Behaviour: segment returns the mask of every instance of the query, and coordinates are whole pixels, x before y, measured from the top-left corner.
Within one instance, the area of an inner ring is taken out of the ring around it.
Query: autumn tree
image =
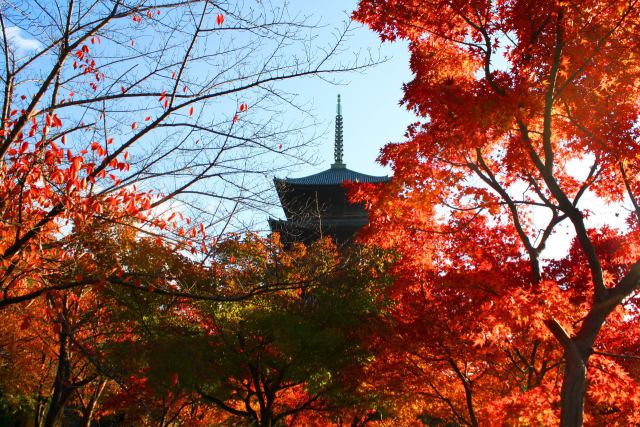
[[[66,256],[71,237],[68,232],[76,222],[86,223],[96,218],[129,224],[132,218],[139,231],[182,242],[199,237],[194,244],[206,254],[210,239],[242,224],[242,210],[264,208],[263,176],[301,159],[309,139],[304,137],[304,117],[289,124],[278,119],[287,111],[304,111],[293,96],[282,89],[283,81],[357,69],[372,63],[368,58],[342,62],[338,54],[348,27],[326,46],[310,44],[306,33],[315,31],[305,18],[291,17],[285,5],[200,1],[115,1],[33,3],[29,2],[5,3],[0,11],[2,100],[0,116],[0,210],[2,307],[39,297],[46,290],[68,288],[86,283],[50,283],[42,278],[56,266],[41,264]],[[177,209],[195,221],[190,225],[178,219]],[[31,285],[23,287],[28,275]]]
[[[89,349],[98,349],[105,340],[115,338],[124,331],[114,324],[108,326],[108,306],[95,288],[87,287],[62,293],[54,292],[36,300],[20,311],[11,309],[4,312],[7,325],[0,337],[0,341],[5,349],[0,384],[3,412],[15,419],[32,419],[35,426],[57,426],[65,414],[65,408],[73,407],[76,419],[87,427],[93,418],[99,399],[107,387],[107,380],[78,349],[78,342],[83,342]]]
[[[100,408],[100,400],[118,385],[102,371],[95,361],[106,342],[128,336],[131,329],[113,316],[111,308],[114,303],[105,280],[99,280],[95,286],[79,286],[64,290],[49,291],[44,298],[36,298],[23,306],[13,305],[4,310],[4,318],[8,325],[0,335],[0,341],[5,349],[0,388],[4,412],[16,419],[32,419],[35,426],[58,426],[62,420],[76,419],[78,424],[89,426]],[[57,263],[55,273],[50,272],[52,283],[71,283],[83,281],[79,276],[86,275],[88,271],[119,271],[137,269],[125,256],[136,243],[136,233],[132,228],[119,226],[117,234],[113,225],[106,221],[99,223],[93,220],[86,230],[74,230],[73,256]],[[110,279],[124,287],[135,286],[127,275]],[[156,273],[154,277],[157,282],[162,274]],[[163,266],[169,260],[165,256]]]
[[[374,331],[381,326],[380,317],[388,305],[385,295],[388,279],[385,274],[388,255],[373,249],[362,248],[352,253],[339,255],[333,245],[325,240],[306,248],[301,245],[286,252],[276,238],[266,240],[253,235],[240,239],[226,242],[219,247],[217,270],[208,273],[221,277],[227,286],[242,287],[247,283],[280,281],[304,283],[301,288],[271,292],[241,303],[179,302],[157,308],[158,301],[136,302],[137,307],[125,311],[136,328],[137,339],[113,344],[113,369],[127,377],[144,377],[149,388],[156,390],[155,398],[148,396],[145,405],[152,406],[165,401],[162,396],[172,389],[174,397],[182,394],[198,401],[199,405],[218,412],[217,422],[242,423],[260,426],[326,424],[337,422],[337,417],[364,418],[384,406],[373,399],[374,394],[362,387],[365,368],[374,357],[368,342]]]
[[[301,111],[295,98],[281,89],[285,80],[358,69],[370,63],[369,59],[345,63],[336,57],[348,28],[327,46],[314,45],[306,35],[314,30],[304,17],[291,17],[282,5],[200,1],[80,1],[3,3],[0,9],[1,42],[0,183],[0,309],[5,327],[0,335],[2,354],[0,399],[4,410],[30,412],[39,426],[55,426],[71,410],[87,425],[113,390],[122,392],[126,384],[100,363],[107,341],[132,337],[128,326],[113,315],[118,295],[148,294],[148,298],[165,299],[165,304],[184,297],[226,302],[298,284],[253,283],[235,289],[202,273],[210,270],[218,243],[231,228],[238,228],[243,209],[264,207],[261,176],[301,159],[308,139],[303,137],[304,119],[291,126],[278,119],[285,110]]]
[[[433,373],[437,365],[448,366],[452,378],[459,378],[459,397],[442,393],[442,380],[433,376],[420,387],[447,405],[457,423],[476,425],[489,417],[502,416],[505,401],[490,397],[511,395],[509,405],[528,422],[554,423],[558,400],[561,426],[582,425],[585,408],[588,422],[637,424],[637,364],[628,351],[637,343],[637,289],[640,278],[638,250],[638,114],[640,9],[635,1],[431,1],[362,0],[354,16],[381,34],[383,40],[408,39],[414,79],[405,85],[404,105],[426,120],[408,127],[406,142],[386,146],[380,160],[394,168],[394,178],[387,187],[362,186],[356,197],[368,202],[372,217],[370,239],[386,247],[393,247],[404,256],[398,267],[397,298],[402,301],[399,317],[417,328],[411,349],[424,356],[417,366]],[[420,319],[435,310],[441,320],[429,325]],[[562,389],[556,392],[553,378],[560,368]],[[503,381],[481,385],[488,375]]]
[[[153,337],[145,333],[149,328],[148,322],[163,313],[188,312],[193,310],[191,300],[209,300],[223,305],[279,290],[295,290],[307,284],[301,278],[289,277],[275,278],[245,281],[241,287],[234,283],[236,278],[223,273],[228,260],[221,260],[219,254],[205,264],[187,252],[187,256],[170,245],[159,244],[154,238],[140,236],[133,227],[106,221],[93,221],[85,227],[78,225],[73,231],[73,256],[58,265],[53,281],[62,283],[84,280],[77,277],[93,272],[113,272],[109,277],[97,280],[96,286],[83,286],[48,292],[45,298],[37,298],[19,309],[13,305],[4,310],[7,326],[0,335],[3,361],[0,371],[0,400],[6,412],[18,418],[31,417],[38,426],[48,427],[58,425],[63,420],[75,419],[87,425],[97,417],[124,416],[129,420],[149,419],[162,425],[169,425],[178,419],[191,425],[208,410],[198,397],[169,382],[169,377],[156,381],[142,370],[131,372],[127,367],[135,365],[130,355],[112,352],[112,348],[124,342],[143,347],[140,341],[147,340],[166,349],[172,341],[171,335],[160,331]]]

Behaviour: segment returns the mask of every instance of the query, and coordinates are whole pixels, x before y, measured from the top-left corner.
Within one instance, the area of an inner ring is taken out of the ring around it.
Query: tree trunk
[[[272,418],[271,414],[265,414],[262,419],[260,425],[262,427],[272,427],[273,423],[272,422]]]
[[[586,388],[587,357],[576,357],[577,351],[569,353],[565,350],[565,367],[561,395],[561,427],[582,427],[583,419],[584,400]]]
[[[592,311],[585,319],[579,332],[574,338],[570,337],[558,322],[552,319],[545,323],[564,349],[564,358],[565,366],[561,394],[561,412],[560,427],[582,427],[584,403],[586,388],[587,362],[592,350],[592,346],[604,322],[605,315],[594,316]]]
[[[34,427],[41,427],[43,424],[43,419],[46,409],[46,401],[40,394],[37,398],[34,413]]]
[[[87,405],[83,410],[83,417],[81,425],[83,427],[90,427],[94,412],[98,401],[105,387],[106,383],[106,379],[100,379]]]
[[[67,402],[71,394],[68,386],[68,382],[70,377],[70,367],[68,357],[68,337],[65,331],[61,331],[59,337],[59,342],[58,365],[54,384],[54,388],[44,422],[43,427],[55,427],[59,425]]]

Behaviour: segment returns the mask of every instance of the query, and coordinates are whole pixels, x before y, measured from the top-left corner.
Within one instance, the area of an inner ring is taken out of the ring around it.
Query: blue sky
[[[406,43],[382,44],[375,33],[357,23],[353,23],[349,38],[342,43],[341,50],[327,67],[332,67],[341,62],[351,63],[356,53],[360,53],[361,62],[369,56],[387,58],[385,62],[362,71],[288,80],[277,83],[277,89],[296,94],[294,102],[313,114],[313,120],[286,105],[258,105],[245,115],[247,123],[263,123],[267,129],[306,127],[305,136],[292,131],[281,140],[266,140],[264,149],[251,148],[260,156],[251,156],[253,163],[245,167],[255,172],[256,183],[251,188],[258,198],[271,192],[267,209],[278,217],[283,215],[272,203],[276,197],[272,184],[272,177],[308,175],[326,169],[333,161],[334,124],[336,97],[341,93],[344,119],[344,160],[349,168],[365,173],[377,175],[391,174],[389,170],[375,163],[381,149],[388,141],[402,141],[406,126],[417,119],[398,104],[402,94],[402,84],[412,79],[408,68],[409,58]],[[330,46],[341,28],[345,26],[357,4],[357,0],[289,0],[288,15],[295,18],[308,17],[307,23],[318,25],[310,31],[308,44],[302,39],[283,50],[283,64],[292,64],[300,54],[304,61],[305,47]],[[164,43],[178,47],[160,61],[171,62],[181,45],[174,40],[168,44],[168,34],[152,32],[157,29],[152,26],[134,35],[129,31],[137,25],[127,21],[113,39],[105,37],[104,43],[94,49],[99,68],[113,54],[112,49],[120,49],[123,55],[136,59],[139,51],[145,60],[135,62],[138,73],[157,68],[153,55],[144,55]],[[240,46],[239,56],[249,51],[253,42],[264,42],[248,60],[252,64],[241,64],[238,72],[251,76],[251,70],[260,66],[278,40],[262,40],[244,32],[214,33],[200,42],[199,53],[223,50],[228,46]],[[195,116],[203,116],[204,122],[225,129],[238,105],[243,101],[253,106],[264,93],[254,90],[214,99],[202,106],[197,106]],[[121,115],[110,116],[109,133],[118,142],[131,134],[131,121],[142,122],[147,115],[155,116],[161,108],[157,100],[143,98],[139,105],[128,102]],[[160,152],[171,147],[165,130],[159,130],[131,149],[131,160],[144,162],[149,153],[159,146]],[[29,22],[18,19],[21,29],[11,27],[12,40],[26,52],[40,47],[39,39],[46,39]],[[193,61],[187,80],[195,85],[229,65],[222,59],[219,64]],[[168,194],[183,181],[168,178],[140,184],[140,188],[152,188]],[[208,182],[197,188],[206,193],[229,196],[230,201],[236,194],[229,194],[225,182]],[[278,10],[284,0],[254,0],[263,4],[268,14],[272,7]],[[260,209],[253,213],[254,223],[266,224],[266,213]],[[212,202],[202,201],[203,208],[215,213],[220,200],[216,198]],[[85,119],[83,114],[67,108],[68,121]],[[46,54],[40,62],[33,64],[35,75],[41,71],[37,67],[47,67],[49,58]],[[120,76],[119,64],[103,70],[109,76]],[[235,81],[232,68],[220,80],[232,85]],[[89,138],[69,138],[68,144],[87,145]],[[252,2],[238,2],[239,9],[248,11],[256,5]],[[128,71],[124,74],[124,84],[135,79],[136,73]],[[305,138],[311,139],[321,134],[309,150],[304,144]],[[173,15],[161,15],[164,20],[181,20],[178,11]],[[87,88],[77,86],[75,93],[91,96]],[[231,158],[237,151],[241,159],[244,153],[240,148],[226,151]],[[240,136],[252,136],[250,124],[246,135],[242,128],[236,130]],[[49,19],[34,6],[38,14],[35,19]],[[197,144],[201,135],[195,135],[190,143]],[[161,85],[164,81],[160,75],[154,84]],[[300,158],[308,159],[310,163],[300,164]],[[186,110],[175,116],[186,118]],[[234,24],[231,14],[225,23]],[[105,84],[99,89],[108,91],[110,86]],[[283,148],[283,156],[276,147],[281,144]],[[206,141],[215,150],[217,143]],[[243,114],[238,127],[246,120]],[[228,163],[237,166],[232,157]]]
[[[368,49],[389,59],[385,62],[360,73],[341,74],[334,79],[341,84],[335,85],[318,79],[297,81],[293,85],[303,99],[310,99],[317,119],[324,125],[320,130],[328,129],[321,139],[317,148],[318,164],[310,166],[298,167],[290,171],[290,176],[300,176],[326,169],[333,161],[333,127],[337,94],[341,94],[343,110],[345,151],[344,160],[349,168],[365,173],[382,175],[389,174],[389,170],[377,164],[375,160],[384,144],[391,141],[400,141],[408,124],[416,120],[415,116],[398,104],[402,96],[402,83],[410,81],[409,56],[406,43],[381,43],[377,34],[354,22],[351,37],[346,43],[347,50],[341,54],[349,58],[352,52],[360,51],[364,56]],[[357,5],[356,0],[324,0],[320,1],[294,0],[289,5],[292,13],[303,13],[321,21],[324,27],[320,30],[326,38],[334,29],[343,25]]]
[[[406,43],[381,44],[376,34],[354,22],[349,38],[344,42],[338,55],[326,66],[332,68],[339,62],[351,63],[355,53],[360,52],[362,60],[371,51],[374,57],[386,57],[388,61],[363,71],[279,81],[273,85],[278,94],[297,95],[292,102],[313,113],[315,121],[289,105],[290,95],[280,102],[277,96],[267,97],[266,105],[259,104],[264,89],[247,90],[213,99],[198,109],[195,115],[203,117],[203,122],[225,132],[239,104],[245,102],[252,106],[247,114],[242,116],[234,130],[238,135],[253,138],[252,132],[257,128],[260,145],[248,146],[242,141],[224,152],[229,155],[216,164],[220,171],[239,181],[208,180],[188,202],[197,202],[205,214],[226,219],[227,210],[217,210],[236,197],[250,202],[238,217],[242,227],[245,223],[264,231],[268,212],[282,218],[272,181],[273,177],[309,175],[328,168],[333,161],[333,135],[336,95],[342,94],[345,150],[344,160],[349,168],[374,175],[390,174],[390,170],[384,168],[374,161],[385,143],[403,140],[406,127],[417,118],[398,103],[402,95],[402,84],[412,79]],[[304,71],[305,53],[316,65],[322,46],[330,46],[336,35],[349,19],[358,0],[271,0],[254,0],[266,7],[257,7],[256,18],[277,11],[282,3],[288,3],[288,15],[296,22],[307,16],[307,24],[318,24],[310,31],[309,40],[296,38],[279,51],[284,57],[278,58],[289,72],[301,56]],[[253,37],[251,31],[219,31],[201,39],[200,53],[227,52],[227,47],[239,48],[236,59],[243,58],[238,67],[229,67],[226,53],[219,62],[193,61],[187,81],[209,85],[208,76],[221,72],[220,81],[228,88],[250,79],[270,57],[279,40],[263,34]],[[145,54],[170,39],[174,54],[180,56],[184,45],[152,26],[136,35],[135,49],[131,41],[133,23],[127,21],[116,35],[95,49],[102,58],[97,61],[109,63],[110,49],[126,49],[125,57],[134,58],[138,69],[159,69],[153,54]],[[105,129],[118,140],[124,140],[132,134],[131,122],[162,110],[156,98],[149,100],[143,97],[139,105],[127,101],[120,115],[114,113]],[[18,12],[17,22],[23,24],[21,28],[10,26],[7,31],[10,40],[24,53],[39,48],[46,35],[33,30],[40,29]],[[160,129],[132,150],[131,158],[144,163],[157,147],[159,156],[173,147],[166,130]],[[139,188],[158,188],[167,193],[189,178],[188,173],[143,183]],[[587,193],[582,203],[598,214],[590,217],[611,220],[611,207],[590,200]],[[199,153],[221,152],[217,137],[208,137],[203,144],[208,146]],[[170,159],[179,163],[168,167],[192,169],[190,156]],[[191,25],[181,9],[164,19],[176,19],[184,25]],[[254,2],[237,2],[240,12],[247,12],[256,6]],[[51,55],[33,63],[33,75],[38,76],[40,63],[45,66]],[[104,72],[111,76],[120,76],[120,62]],[[72,108],[67,114],[71,122],[85,119]],[[322,135],[309,151],[304,143],[318,134]],[[93,138],[78,137],[78,148],[86,147]],[[189,148],[198,145],[200,135],[189,135]],[[571,169],[583,173],[588,165],[578,161]],[[245,183],[245,174],[234,171],[253,171],[251,183]],[[135,81],[135,73],[126,72],[124,81]],[[170,78],[167,70],[163,79],[159,72],[157,85]],[[203,157],[195,163],[209,167],[208,159]],[[507,67],[506,61],[498,61],[493,65],[497,68]],[[176,114],[179,120],[187,119],[186,110]],[[173,61],[171,55],[158,59],[160,63]],[[201,194],[211,195],[210,202],[202,201]],[[266,75],[278,75],[277,66]],[[38,19],[48,20],[49,14],[42,14]],[[307,159],[312,163],[300,164],[300,159]],[[226,22],[233,24],[232,13]],[[100,88],[109,92],[109,84]],[[21,88],[28,96],[29,87]],[[243,123],[248,123],[245,136]],[[297,128],[305,129],[300,136]],[[87,113],[98,115],[98,110]]]

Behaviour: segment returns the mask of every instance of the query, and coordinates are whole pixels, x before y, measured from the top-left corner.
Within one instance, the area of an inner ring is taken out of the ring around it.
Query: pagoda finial
[[[340,100],[340,96],[338,93],[337,100],[336,118],[335,125],[335,135],[334,158],[335,162],[332,166],[332,168],[337,169],[345,168],[346,166],[343,162],[343,122],[341,106]]]

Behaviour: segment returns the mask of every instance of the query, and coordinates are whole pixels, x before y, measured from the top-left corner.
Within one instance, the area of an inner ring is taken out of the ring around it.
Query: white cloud
[[[6,36],[8,40],[10,47],[14,50],[18,52],[23,53],[34,50],[38,50],[42,46],[40,42],[34,39],[22,36],[23,31],[19,28],[14,26],[12,27],[6,27]]]

